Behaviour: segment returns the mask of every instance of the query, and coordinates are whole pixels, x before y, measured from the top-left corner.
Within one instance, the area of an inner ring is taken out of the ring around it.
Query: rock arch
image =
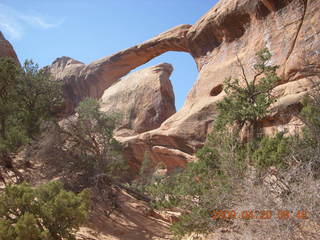
[[[63,80],[65,84],[66,109],[67,113],[72,113],[75,107],[83,97],[89,96],[96,98],[100,98],[105,90],[119,79],[124,76],[137,67],[166,52],[171,51],[176,51],[189,52],[186,35],[191,26],[189,25],[180,25],[169,30],[139,45],[134,46],[108,57],[103,58],[86,65],[70,58],[63,57],[58,59],[49,67],[51,72],[57,80]]]

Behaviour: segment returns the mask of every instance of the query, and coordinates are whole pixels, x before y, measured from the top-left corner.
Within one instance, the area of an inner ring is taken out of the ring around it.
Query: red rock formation
[[[9,41],[6,40],[1,31],[0,32],[0,57],[9,57],[13,59],[18,63],[19,63],[19,61],[15,51]]]
[[[101,99],[101,110],[107,113],[120,115],[121,121],[120,126],[116,132],[117,136],[129,136],[155,129],[159,127],[163,121],[176,112],[174,101],[174,95],[172,86],[169,78],[174,68],[170,64],[164,63],[132,73],[127,76],[122,78],[116,83],[107,89],[104,93]]]
[[[271,63],[280,65],[278,73],[283,81],[273,91],[280,99],[274,107],[274,115],[264,121],[266,131],[273,132],[279,127],[294,131],[295,125],[299,123],[290,112],[299,107],[298,102],[305,93],[314,87],[315,81],[319,78],[320,46],[320,1],[304,0],[222,0],[193,26],[185,25],[179,26],[152,39],[140,45],[128,49],[109,57],[101,59],[83,67],[79,73],[74,75],[66,80],[67,90],[75,96],[71,101],[73,106],[84,96],[100,97],[105,89],[134,68],[167,51],[182,51],[189,52],[194,58],[198,66],[199,76],[182,109],[170,117],[157,129],[132,137],[120,138],[127,147],[127,154],[132,158],[132,162],[142,162],[146,150],[155,161],[164,161],[171,167],[182,165],[188,160],[192,160],[192,156],[203,143],[216,113],[215,105],[224,95],[222,87],[223,80],[229,76],[235,76],[240,73],[236,63],[237,55],[245,66],[249,79],[253,72],[250,68],[253,64],[255,53],[264,47],[268,47],[273,55]]]
[[[183,108],[163,123],[160,128],[131,139],[123,140],[131,147],[134,158],[141,161],[142,157],[141,153],[142,149],[147,149],[156,161],[164,161],[171,167],[178,165],[189,160],[198,147],[203,143],[216,113],[214,104],[224,96],[221,86],[225,78],[229,76],[235,76],[240,73],[236,63],[237,54],[245,66],[252,66],[255,54],[260,49],[268,47],[273,54],[272,63],[280,65],[278,73],[283,81],[273,91],[280,98],[274,107],[275,111],[273,118],[264,122],[266,131],[271,133],[280,128],[286,128],[292,133],[300,123],[290,112],[294,109],[303,95],[313,87],[319,75],[320,64],[320,25],[316,23],[320,18],[320,1],[302,1],[298,0],[286,1],[229,1],[225,0],[220,2],[195,24],[190,29],[187,34],[188,48],[197,63],[199,71],[199,76],[186,101]],[[185,156],[174,153],[176,149],[188,155]],[[248,68],[247,74],[250,76],[254,73]],[[158,150],[158,146],[162,148],[161,154]],[[167,154],[163,154],[165,147]]]
[[[93,62],[88,65],[84,65],[80,67],[77,62],[75,67],[73,63],[66,69],[62,68],[62,73],[57,67],[56,61],[57,62],[63,61],[58,58],[49,68],[52,74],[56,79],[65,81],[65,97],[67,101],[67,113],[73,113],[74,108],[83,97],[88,96],[99,98],[101,97],[105,89],[106,89],[119,79],[127,74],[133,69],[168,51],[187,51],[187,42],[185,36],[190,26],[188,25],[181,25],[169,30],[142,44],[130,48],[108,57],[103,58]],[[73,70],[73,68],[77,68],[77,70]]]
[[[143,133],[133,136],[119,136],[133,162],[139,163],[143,160],[145,152],[149,152],[154,161],[164,161],[170,168],[194,159],[193,154],[203,143],[216,113],[215,105],[224,95],[222,87],[223,80],[229,76],[235,76],[240,73],[236,61],[236,54],[245,66],[249,77],[253,74],[249,66],[252,66],[255,53],[262,48],[268,47],[273,55],[271,63],[280,65],[278,73],[282,79],[281,83],[274,89],[274,94],[280,98],[274,108],[274,114],[263,122],[266,131],[271,133],[280,128],[287,128],[292,132],[299,123],[291,112],[298,108],[298,102],[305,93],[314,87],[315,81],[319,78],[320,66],[320,27],[318,23],[320,16],[320,2],[308,0],[222,0],[194,25],[181,25],[141,44],[130,48],[108,57],[103,58],[88,65],[66,57],[58,58],[49,68],[54,78],[65,81],[65,94],[67,101],[67,112],[71,112],[80,100],[86,96],[100,98],[105,90],[136,67],[167,51],[182,51],[189,52],[194,58],[198,66],[199,76],[182,109],[170,117],[173,107],[173,103],[167,105],[171,110],[164,114],[158,114],[162,109],[155,110],[153,123],[144,128],[142,122],[134,126],[130,130]],[[1,33],[0,38],[0,56],[8,56],[18,60],[12,47]],[[137,116],[132,119],[146,119],[144,111],[137,111]],[[160,102],[168,100],[161,98]],[[153,129],[161,124],[159,128]]]

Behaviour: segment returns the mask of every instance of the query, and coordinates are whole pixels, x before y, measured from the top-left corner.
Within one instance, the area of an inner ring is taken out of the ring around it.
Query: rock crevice
[[[301,30],[302,26],[303,25],[307,10],[308,2],[308,0],[301,0],[303,3],[303,13],[300,20],[299,19],[299,24],[297,28],[297,32],[292,43],[292,46],[288,53],[287,60],[289,59],[296,45],[297,40]],[[284,69],[284,74],[286,71],[286,66]],[[286,61],[285,66],[287,63]]]

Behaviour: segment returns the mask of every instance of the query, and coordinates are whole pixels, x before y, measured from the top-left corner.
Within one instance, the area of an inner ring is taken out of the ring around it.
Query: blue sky
[[[13,44],[20,60],[31,59],[38,63],[41,67],[52,63],[55,58],[62,56],[68,56],[86,63],[108,55],[143,42],[170,28],[180,24],[193,24],[212,7],[216,4],[217,0],[96,0],[0,0],[0,29],[8,40]],[[197,69],[192,57],[186,53],[168,52],[138,68],[155,65],[162,62],[167,62],[172,64],[175,70],[171,77],[176,97],[176,104],[177,110],[182,106],[186,96],[197,78]]]

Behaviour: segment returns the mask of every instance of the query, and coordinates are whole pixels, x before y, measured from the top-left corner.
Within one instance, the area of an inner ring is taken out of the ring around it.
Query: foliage
[[[303,107],[299,115],[299,117],[305,125],[303,129],[303,138],[297,138],[293,145],[292,149],[292,153],[293,158],[298,159],[306,164],[309,164],[310,170],[316,177],[320,177],[320,157],[319,159],[320,151],[320,96],[320,86],[316,86],[302,101],[302,105]]]
[[[244,178],[248,172],[248,168],[253,162],[259,168],[264,168],[273,165],[280,165],[288,149],[288,140],[280,134],[275,137],[267,137],[259,138],[256,133],[257,123],[267,115],[271,104],[275,101],[270,94],[271,90],[279,80],[276,71],[278,67],[269,64],[271,54],[266,48],[257,53],[257,59],[253,69],[255,73],[252,82],[248,79],[243,65],[238,58],[238,63],[242,71],[241,79],[231,77],[225,80],[225,91],[227,95],[217,106],[219,113],[214,123],[214,130],[208,137],[205,145],[197,153],[198,161],[190,163],[183,169],[178,169],[165,178],[147,187],[148,192],[154,200],[154,206],[160,208],[170,208],[177,207],[183,212],[179,221],[173,224],[172,230],[179,239],[186,234],[193,232],[200,233],[207,233],[228,222],[228,221],[211,220],[213,209],[231,209],[241,194],[246,185]],[[230,126],[235,126],[240,130],[247,122],[251,128],[251,137],[247,143],[240,140],[238,132],[230,131]]]
[[[25,183],[18,185],[7,186],[0,195],[0,240],[44,240],[75,239],[73,234],[87,218],[89,203],[89,192],[86,190],[78,194],[65,191],[60,182],[52,182],[33,188]]]
[[[303,107],[300,113],[300,119],[305,123],[306,127],[304,130],[304,137],[309,140],[309,144],[315,144],[319,143],[320,139],[320,88],[318,85],[311,93],[304,97],[304,98],[302,102]]]
[[[56,112],[57,108],[63,104],[62,93],[62,87],[61,82],[55,81],[51,79],[49,73],[42,69],[39,70],[39,66],[31,60],[27,60],[24,64],[23,69],[23,73],[19,82],[17,86],[17,92],[19,96],[19,100],[21,109],[20,115],[22,119],[28,135],[32,137],[39,132],[40,124],[42,120],[48,120]]]
[[[21,123],[20,119],[17,118],[16,113],[19,106],[19,102],[17,101],[18,95],[16,90],[16,86],[18,83],[18,77],[21,72],[14,61],[10,59],[0,59],[0,131],[0,149],[2,162],[5,162],[4,159],[8,153],[16,148],[16,146],[26,141],[27,137],[23,127]]]
[[[271,96],[270,93],[273,88],[279,80],[279,78],[276,73],[278,66],[269,65],[271,55],[268,49],[263,49],[256,54],[256,63],[254,66],[254,75],[251,81],[247,78],[244,67],[238,58],[238,64],[242,71],[241,79],[230,77],[226,79],[224,83],[225,84],[224,91],[228,94],[222,101],[218,103],[219,114],[217,118],[216,125],[217,128],[222,128],[227,124],[231,125],[236,124],[241,129],[247,121],[255,130],[258,119],[259,121],[268,114],[270,105],[275,101]]]
[[[252,154],[252,158],[257,167],[262,168],[264,168],[272,166],[280,167],[284,164],[283,160],[286,155],[289,151],[289,144],[291,140],[290,138],[287,138],[283,136],[284,135],[279,133],[274,137],[263,137]]]
[[[26,61],[21,69],[12,59],[2,58],[0,60],[0,155],[3,166],[12,167],[10,153],[14,152],[19,146],[26,143],[32,138],[36,136],[39,132],[41,122],[48,119],[52,114],[55,108],[61,105],[62,101],[61,83],[51,80],[48,74],[43,70],[39,70],[37,65],[30,61]]]
[[[245,168],[244,167],[245,153],[239,141],[228,131],[212,132],[208,137],[206,145],[197,153],[199,161],[189,163],[185,169],[178,170],[166,178],[154,184],[147,187],[150,196],[155,199],[154,206],[160,208],[168,208],[177,207],[183,211],[183,215],[178,222],[173,224],[172,229],[176,236],[182,236],[188,233],[195,232],[208,232],[216,225],[211,219],[213,208],[219,209],[230,208],[232,205],[232,193],[240,187],[238,183],[243,176]],[[217,225],[222,222],[216,222]]]
[[[156,182],[161,180],[164,176],[166,172],[166,167],[163,162],[159,162],[156,166],[150,157],[149,152],[144,153],[144,159],[141,165],[138,176],[129,184],[129,187],[141,193],[141,194],[145,194],[146,192],[146,187],[155,183]]]
[[[64,127],[64,132],[66,135],[66,146],[69,157],[70,156],[66,168],[69,170],[68,175],[79,176],[75,180],[78,187],[82,188],[95,186],[96,188],[101,190],[108,186],[109,187],[119,180],[124,173],[127,165],[125,161],[121,157],[121,145],[113,138],[113,132],[116,126],[117,120],[116,116],[110,116],[105,114],[99,110],[99,103],[97,100],[90,98],[85,98],[76,109],[76,116],[70,118],[66,123]]]

